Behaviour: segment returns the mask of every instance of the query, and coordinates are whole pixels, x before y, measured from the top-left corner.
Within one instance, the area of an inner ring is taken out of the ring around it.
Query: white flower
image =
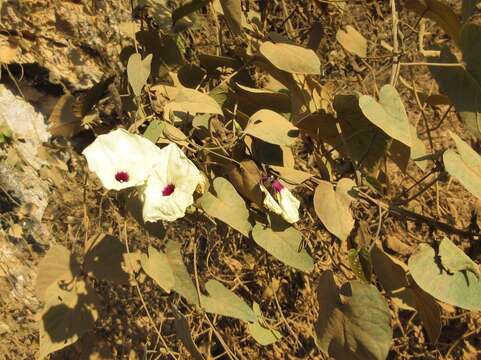
[[[192,205],[194,201],[193,194],[197,187],[202,181],[202,176],[200,172],[196,167],[179,148],[176,144],[172,143],[160,150],[162,152],[161,161],[154,166],[153,171],[147,182],[142,194],[143,206],[143,218],[145,222],[154,222],[160,220],[173,221],[184,216],[188,206]]]
[[[152,171],[153,166],[158,162],[161,156],[161,149],[147,139],[139,135],[133,134],[123,129],[117,129],[106,134],[98,136],[94,142],[84,149],[83,153],[87,160],[89,168],[92,171],[99,177],[104,187],[110,190],[120,190],[139,185],[146,181]]]
[[[265,197],[263,203],[266,208],[270,210],[276,214],[281,216],[284,220],[290,223],[296,223],[299,219],[299,212],[300,202],[279,180],[275,180],[271,182],[272,192],[275,194],[272,196],[268,189],[261,183],[260,186],[261,191],[265,194]]]

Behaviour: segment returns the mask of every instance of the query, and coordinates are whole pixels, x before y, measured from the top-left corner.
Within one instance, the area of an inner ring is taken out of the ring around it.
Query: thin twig
[[[133,282],[138,294],[142,304],[142,306],[147,316],[164,347],[167,352],[172,358],[176,360],[178,359],[174,354],[168,345],[161,333],[159,328],[156,326],[155,322],[152,317],[145,301],[143,297],[142,292],[135,276],[132,276]],[[128,256],[127,262],[129,267],[132,274],[134,273],[132,264],[131,262],[129,244],[128,245],[127,229],[126,222],[124,222],[124,230],[123,234],[124,240],[125,245]]]

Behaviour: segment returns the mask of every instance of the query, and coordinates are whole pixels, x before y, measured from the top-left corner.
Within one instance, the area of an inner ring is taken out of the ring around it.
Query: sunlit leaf
[[[80,274],[80,266],[68,249],[61,245],[53,245],[39,263],[38,270],[38,274],[36,282],[36,295],[40,300],[44,301],[46,296],[45,292],[48,287],[57,282],[66,283],[71,283],[75,277]]]
[[[298,129],[289,121],[274,111],[263,109],[252,115],[246,128],[245,129],[245,133],[252,136],[272,144],[289,146],[295,142],[298,135]]]
[[[477,153],[465,142],[454,133],[450,132],[451,136],[456,144],[457,152],[452,149],[448,149],[443,155],[443,161],[447,172],[456,179],[470,192],[481,200],[481,156]]]
[[[282,334],[277,330],[266,327],[261,324],[262,319],[263,319],[261,310],[258,304],[255,301],[253,304],[253,310],[257,318],[254,323],[248,323],[247,326],[248,331],[251,335],[260,345],[265,346],[275,343],[278,340],[282,338]]]
[[[363,95],[359,100],[359,105],[366,117],[375,125],[384,131],[388,135],[409,147],[411,147],[413,142],[411,138],[411,132],[407,114],[400,96],[396,89],[391,85],[386,85],[381,88],[379,96],[379,102],[371,96]]]
[[[81,280],[76,280],[67,285],[61,286],[55,282],[46,290],[45,306],[42,312],[40,323],[40,348],[39,355],[40,359],[44,358],[49,354],[64,348],[74,343],[86,332],[93,328],[94,324],[98,317],[99,302],[96,294],[91,286]]]
[[[142,253],[141,260],[140,259],[142,268],[148,276],[152,278],[163,290],[169,293],[174,286],[175,281],[173,272],[170,266],[169,261],[166,254],[158,251],[150,245],[148,251],[148,255]]]
[[[197,291],[190,275],[184,263],[181,251],[181,245],[176,241],[171,240],[167,244],[165,250],[165,254],[169,263],[171,270],[174,275],[174,283],[173,290],[185,298],[191,305],[199,305],[199,297]]]
[[[328,231],[343,241],[347,239],[354,226],[354,220],[350,210],[350,206],[353,198],[349,193],[356,184],[351,179],[343,178],[338,183],[335,192],[331,183],[326,181],[321,180],[315,191],[314,198],[314,208],[317,215]]]
[[[239,319],[251,322],[256,321],[256,315],[243,299],[227,288],[221,283],[216,280],[209,280],[205,286],[209,296],[203,296],[201,299],[201,305],[203,309],[208,312],[220,315]]]
[[[311,272],[315,266],[312,258],[305,250],[300,248],[301,245],[302,235],[299,231],[292,227],[290,227],[282,231],[276,231],[261,224],[257,223],[252,230],[252,236],[255,242],[273,256],[285,264],[305,272]]]
[[[349,25],[348,25],[345,30],[339,29],[336,34],[336,38],[339,43],[349,52],[362,57],[367,57],[367,41],[356,29]]]
[[[261,44],[260,49],[260,53],[273,65],[278,69],[289,73],[300,74],[307,74],[320,75],[320,70],[321,66],[320,61],[316,53],[310,49],[308,49],[295,45],[283,43],[273,43],[268,41]]]
[[[252,227],[249,221],[249,212],[243,199],[236,191],[232,184],[222,177],[217,177],[213,182],[213,187],[215,194],[209,192],[203,195],[199,200],[199,204],[207,214],[224,222],[231,226],[247,237]]]
[[[417,250],[409,259],[408,264],[410,273],[420,288],[430,294],[437,299],[452,305],[471,310],[481,311],[481,280],[471,271],[457,271],[451,274],[446,268],[439,256],[433,248],[426,244],[420,244]],[[451,249],[449,253],[443,252],[444,260],[449,266],[455,263],[466,263],[466,256],[462,250],[456,247],[455,252]],[[450,240],[445,238],[442,242]],[[452,246],[447,247],[452,248]]]
[[[169,115],[174,112],[176,112],[193,115],[203,113],[217,114],[222,115],[223,113],[218,103],[210,96],[197,90],[185,88],[180,88],[171,99],[164,107],[164,118],[169,119]]]
[[[325,354],[336,359],[366,359],[385,360],[388,354],[391,343],[393,333],[390,323],[390,310],[384,298],[375,287],[356,280],[346,283],[339,289],[335,283],[332,272],[325,272],[321,276],[317,290],[317,297],[319,304],[319,315],[315,325],[318,344]]]
[[[147,55],[143,60],[139,53],[135,53],[130,56],[128,61],[127,68],[127,73],[129,82],[136,97],[140,96],[143,88],[147,82],[150,75],[151,71],[152,54]]]
[[[438,251],[442,266],[450,273],[453,274],[457,272],[470,272],[476,276],[479,280],[479,272],[480,274],[479,266],[474,262],[462,251],[451,241],[447,238],[444,238],[439,245]]]

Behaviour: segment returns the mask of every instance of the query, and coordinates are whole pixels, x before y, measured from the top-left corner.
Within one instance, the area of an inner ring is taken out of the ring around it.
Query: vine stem
[[[178,359],[170,348],[162,335],[160,330],[155,323],[148,308],[143,296],[142,292],[135,276],[131,276],[134,282],[134,285],[141,301],[144,310],[150,322],[162,343],[167,352],[174,360],[178,360]],[[123,236],[126,249],[128,255],[127,262],[129,267],[132,274],[134,273],[133,268],[130,257],[130,251],[128,242],[127,231],[127,224],[128,223],[124,222],[124,227]]]

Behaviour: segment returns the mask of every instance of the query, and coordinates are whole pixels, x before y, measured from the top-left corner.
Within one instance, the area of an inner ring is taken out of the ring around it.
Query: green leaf
[[[265,346],[272,344],[278,340],[282,338],[282,334],[278,331],[262,325],[261,322],[264,323],[262,313],[260,307],[255,301],[253,304],[253,310],[257,318],[254,323],[248,323],[247,326],[248,331],[250,334],[260,345]]]
[[[169,293],[174,286],[175,281],[173,272],[170,266],[169,261],[166,254],[158,251],[150,245],[148,251],[148,257],[145,253],[141,255],[141,264],[142,268],[148,276],[152,278],[163,290]]]
[[[0,144],[5,142],[9,140],[13,137],[13,133],[12,132],[8,125],[4,122],[0,122]]]
[[[136,97],[140,96],[143,88],[147,82],[150,75],[151,70],[152,54],[147,55],[143,60],[139,53],[135,53],[130,56],[128,61],[127,68],[127,73],[129,82]]]
[[[157,143],[157,140],[163,135],[163,131],[165,126],[165,122],[158,120],[154,120],[149,123],[149,124],[144,133],[143,136],[154,143]]]
[[[380,91],[378,103],[372,96],[364,95],[359,99],[359,105],[364,115],[375,125],[384,131],[388,135],[409,147],[411,147],[413,143],[411,136],[410,126],[404,105],[398,92],[392,85],[384,85]]]
[[[255,242],[270,254],[285,264],[307,273],[312,271],[314,267],[314,263],[312,257],[307,253],[305,249],[300,249],[302,238],[302,234],[292,226],[282,231],[276,231],[261,224],[257,223],[252,231],[252,236]]]
[[[213,182],[213,187],[216,195],[209,192],[203,195],[199,200],[199,204],[207,214],[222,221],[231,226],[242,234],[248,236],[252,227],[249,221],[249,212],[244,201],[229,181],[221,177],[217,177]]]
[[[479,280],[479,269],[478,265],[474,262],[450,240],[448,238],[444,238],[441,242],[438,250],[442,265],[449,273],[453,273],[465,271],[469,271],[473,273]]]
[[[99,280],[105,280],[120,284],[129,284],[129,275],[122,267],[122,262],[124,262],[124,256],[126,253],[124,246],[117,237],[105,234],[101,234],[90,239],[86,244],[86,253],[83,265],[85,273]]]
[[[46,291],[52,284],[59,282],[67,284],[72,282],[80,273],[80,266],[68,249],[61,245],[52,245],[46,254],[41,260],[38,267],[38,274],[36,282],[36,295],[41,301],[45,301]]]
[[[273,43],[268,41],[261,44],[260,49],[260,53],[275,67],[280,70],[296,74],[307,74],[320,75],[320,70],[321,66],[319,58],[313,50],[304,48],[299,46],[285,43]]]
[[[474,151],[467,143],[462,140],[454,133],[450,132],[450,134],[456,144],[457,152],[449,148],[443,155],[443,161],[447,172],[456,179],[470,192],[481,200],[481,156]]]
[[[240,319],[246,321],[252,322],[256,321],[256,316],[252,309],[249,307],[243,299],[227,288],[222,284],[216,280],[209,280],[206,284],[206,289],[210,296],[201,296],[201,305],[203,309],[208,312],[234,318]]]
[[[481,310],[481,282],[475,274],[471,271],[457,271],[453,273],[449,273],[442,263],[442,260],[432,247],[426,244],[420,244],[417,250],[409,259],[408,263],[409,271],[419,287],[437,299],[442,301],[465,309],[478,311]],[[443,251],[444,261],[447,262],[448,266],[454,263],[465,262],[465,255],[459,248],[455,251],[451,250],[450,254]]]
[[[298,134],[298,130],[292,123],[282,116],[275,112],[267,109],[261,109],[250,117],[248,125],[245,129],[245,133],[259,139],[271,144],[290,146],[296,141]]]
[[[200,304],[197,290],[187,269],[184,263],[181,251],[181,245],[176,241],[171,240],[166,244],[165,253],[170,265],[171,270],[174,275],[174,285],[172,289],[185,298],[191,305],[198,305]]]
[[[191,0],[182,5],[175,9],[172,13],[172,21],[174,24],[179,20],[184,17],[189,15],[198,10],[199,10],[209,4],[212,0]]]
[[[76,280],[66,286],[61,286],[55,281],[46,291],[45,302],[40,323],[40,352],[39,357],[42,359],[54,352],[64,348],[74,343],[86,332],[92,329],[98,317],[99,302],[97,296],[92,288],[82,280]]]
[[[336,359],[366,359],[385,360],[388,354],[392,339],[392,329],[390,323],[390,310],[384,298],[375,287],[356,280],[345,283],[339,290],[335,283],[333,273],[329,271],[321,275],[317,292],[320,312],[315,327],[318,344],[325,354]]]
[[[350,178],[343,178],[338,183],[335,192],[332,183],[321,180],[315,191],[314,198],[314,208],[317,215],[328,231],[343,241],[346,241],[354,226],[354,220],[350,210],[350,206],[353,198],[349,193],[356,184]]]

